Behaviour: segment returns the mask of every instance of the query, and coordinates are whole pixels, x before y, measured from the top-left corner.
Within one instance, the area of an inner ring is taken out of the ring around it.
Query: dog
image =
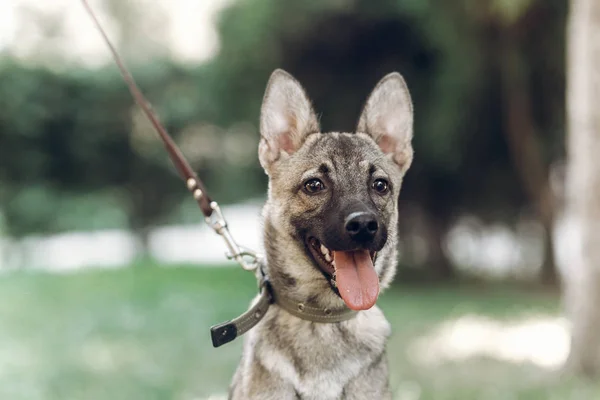
[[[405,81],[399,73],[390,73],[378,83],[368,98],[358,122],[356,133],[320,132],[318,119],[304,90],[298,81],[285,71],[278,69],[273,72],[267,85],[261,109],[260,124],[259,160],[269,179],[268,198],[263,209],[265,258],[265,269],[275,292],[309,307],[326,310],[355,310],[351,318],[338,322],[314,322],[295,315],[280,307],[276,299],[264,317],[245,337],[242,356],[229,389],[229,400],[331,399],[391,399],[385,346],[392,329],[376,303],[379,293],[389,286],[396,271],[397,247],[398,200],[403,179],[412,161],[413,106]]]

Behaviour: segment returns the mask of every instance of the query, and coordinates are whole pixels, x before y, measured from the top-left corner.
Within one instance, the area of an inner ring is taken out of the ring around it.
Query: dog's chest
[[[261,336],[256,338],[256,356],[267,370],[293,385],[296,391],[305,398],[338,399],[345,386],[381,355],[384,350],[386,340],[390,332],[390,326],[379,309],[375,308],[366,312],[362,312],[353,320],[336,324],[321,324],[304,321],[284,315],[266,322],[261,328],[253,333]]]

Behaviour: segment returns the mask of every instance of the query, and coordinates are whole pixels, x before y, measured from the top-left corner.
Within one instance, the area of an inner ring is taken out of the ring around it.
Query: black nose
[[[368,212],[356,212],[351,214],[346,218],[345,225],[346,232],[348,233],[352,240],[363,243],[373,240],[379,228],[379,224],[375,215],[375,214]]]

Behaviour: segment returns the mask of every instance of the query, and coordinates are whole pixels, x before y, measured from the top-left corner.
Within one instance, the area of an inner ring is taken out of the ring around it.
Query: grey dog
[[[381,310],[375,304],[379,293],[389,285],[395,275],[397,250],[398,198],[403,178],[412,161],[413,108],[409,92],[403,78],[397,73],[388,74],[376,86],[366,102],[355,132],[320,132],[318,119],[302,86],[287,72],[276,70],[269,80],[261,109],[259,159],[269,178],[268,199],[263,209],[266,270],[274,291],[278,295],[261,322],[245,336],[243,355],[231,384],[229,398],[234,400],[269,399],[390,399],[388,366],[385,348],[391,329]],[[313,310],[324,315],[344,315],[340,320],[319,322],[283,307],[284,301],[299,304],[300,311]]]

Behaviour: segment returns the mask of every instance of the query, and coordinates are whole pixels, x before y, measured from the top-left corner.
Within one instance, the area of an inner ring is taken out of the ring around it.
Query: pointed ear
[[[302,86],[289,74],[281,69],[277,69],[272,74],[268,82],[261,110],[260,123],[261,137],[259,147],[259,158],[262,166],[267,171],[272,164],[279,159],[283,152],[290,155],[298,150],[310,134],[318,133],[320,128],[311,104]]]
[[[411,165],[413,154],[411,142],[413,133],[413,109],[409,91],[403,78],[399,73],[395,72],[385,76],[376,86],[367,101],[358,123],[357,131],[370,135],[376,142],[384,153],[392,155],[394,161],[405,171]]]

